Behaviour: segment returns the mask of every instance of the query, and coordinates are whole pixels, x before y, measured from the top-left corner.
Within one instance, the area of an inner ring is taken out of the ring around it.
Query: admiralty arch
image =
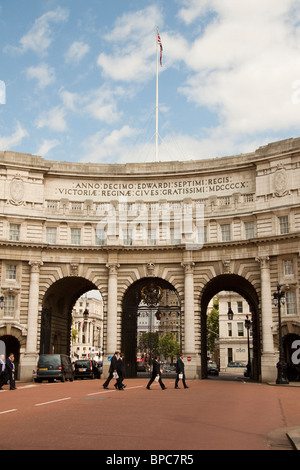
[[[158,318],[168,309],[180,319],[181,346],[186,358],[186,374],[189,379],[205,379],[207,373],[206,314],[208,303],[220,291],[235,291],[249,303],[253,328],[252,372],[254,380],[266,382],[275,380],[277,373],[279,330],[277,308],[273,306],[273,295],[279,283],[286,294],[286,302],[281,311],[281,331],[286,362],[290,364],[293,340],[300,339],[299,293],[300,249],[300,139],[289,139],[261,147],[252,153],[211,159],[174,162],[115,164],[95,164],[48,161],[39,156],[7,151],[0,152],[0,248],[1,268],[0,301],[0,339],[6,344],[7,352],[15,352],[18,380],[31,380],[40,353],[70,353],[71,311],[77,299],[91,289],[99,289],[104,303],[104,376],[108,369],[108,359],[116,349],[125,351],[128,376],[134,376],[132,365],[136,359],[136,338],[137,310],[141,302],[160,311]],[[175,297],[167,294],[177,294],[174,309],[167,302]]]

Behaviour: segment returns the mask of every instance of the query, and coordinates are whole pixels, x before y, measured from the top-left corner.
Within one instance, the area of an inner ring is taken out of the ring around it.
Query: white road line
[[[34,405],[37,406],[41,406],[54,403],[67,400],[71,399],[71,397],[67,397],[69,398],[64,398],[60,399],[47,402],[36,404]]]
[[[16,409],[10,409],[12,410],[8,410],[0,412],[0,414],[3,414],[10,413],[18,410]]]
[[[101,391],[88,394],[87,396],[96,395],[100,394],[116,392],[118,390],[104,390],[106,391]],[[127,391],[132,389],[143,388],[143,386],[136,386],[134,387],[130,387],[123,389],[126,391],[127,389]]]

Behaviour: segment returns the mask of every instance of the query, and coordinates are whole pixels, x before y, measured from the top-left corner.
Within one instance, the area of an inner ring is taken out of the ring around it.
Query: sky
[[[159,148],[158,159],[162,161],[197,160],[251,152],[268,143],[300,136],[300,0],[159,0],[42,0],[0,0],[0,149],[38,155],[47,160],[74,162],[112,163],[155,162],[156,96],[156,32],[158,27],[163,47],[162,66],[158,66],[158,114]]]

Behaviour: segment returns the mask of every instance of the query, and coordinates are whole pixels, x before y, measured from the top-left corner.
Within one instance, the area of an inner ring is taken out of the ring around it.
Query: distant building
[[[76,338],[71,347],[71,353],[72,359],[95,358],[97,361],[102,356],[103,346],[103,301],[95,298],[89,298],[82,296],[77,301],[72,311],[73,324],[72,328],[78,332]]]
[[[247,328],[246,330],[245,325],[246,316],[248,316],[251,321],[251,315],[248,304],[244,298],[233,292],[227,292],[223,291],[218,294],[219,302],[219,345],[220,367],[220,371],[232,370],[230,366],[236,363],[247,365],[248,359]],[[250,347],[250,357],[252,357],[252,331],[251,327],[249,331]],[[228,320],[228,312],[229,306],[232,310],[233,314],[233,320]],[[240,372],[244,372],[242,368]]]

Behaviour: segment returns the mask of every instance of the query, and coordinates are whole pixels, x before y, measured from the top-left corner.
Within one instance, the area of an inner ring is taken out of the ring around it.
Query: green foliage
[[[215,350],[215,340],[218,339],[219,335],[219,301],[216,297],[213,302],[213,307],[210,313],[208,314],[207,319],[208,341],[208,350],[213,354]]]

